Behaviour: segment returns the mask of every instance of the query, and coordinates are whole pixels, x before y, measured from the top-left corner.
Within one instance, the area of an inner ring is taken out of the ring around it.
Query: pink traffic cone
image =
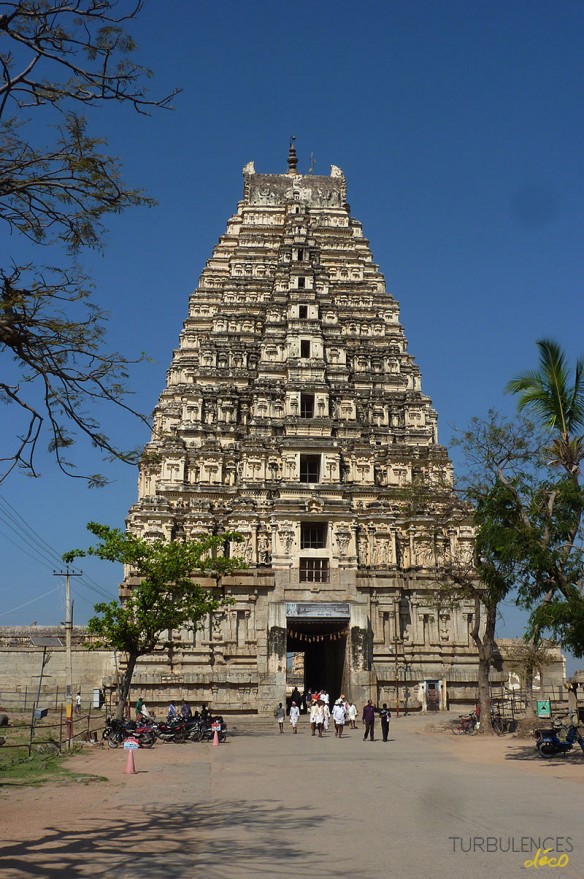
[[[215,746],[219,746],[219,742],[218,731],[216,730],[215,729],[214,733],[212,745]]]
[[[134,753],[131,748],[128,752],[126,767],[125,766],[124,774],[136,774],[136,770],[134,760]]]

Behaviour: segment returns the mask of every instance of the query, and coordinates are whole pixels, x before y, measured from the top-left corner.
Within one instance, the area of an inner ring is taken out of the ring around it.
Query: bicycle
[[[474,714],[462,715],[459,716],[458,720],[451,722],[451,730],[453,734],[458,735],[464,734],[469,735],[475,735],[478,731],[478,719],[477,715],[473,713]]]
[[[492,728],[497,735],[503,735],[507,730],[507,723],[500,713],[491,713],[491,724]]]

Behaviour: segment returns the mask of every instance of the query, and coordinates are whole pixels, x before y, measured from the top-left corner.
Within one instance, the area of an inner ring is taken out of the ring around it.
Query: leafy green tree
[[[584,360],[578,359],[573,370],[569,368],[565,354],[554,341],[542,340],[537,343],[539,351],[539,369],[521,374],[509,383],[507,389],[518,396],[518,408],[530,411],[543,434],[536,474],[529,501],[523,504],[517,525],[516,542],[520,602],[531,610],[531,634],[534,644],[545,631],[578,656],[584,655],[584,560],[582,548],[582,530],[584,503],[581,464],[584,454]]]
[[[476,419],[454,442],[462,448],[466,468],[459,486],[460,497],[471,509],[476,532],[475,557],[472,564],[453,558],[442,572],[443,593],[475,602],[472,636],[479,654],[479,694],[483,717],[489,717],[489,677],[494,653],[496,624],[501,602],[510,597],[531,612],[526,647],[535,655],[544,632],[578,655],[584,655],[584,619],[582,533],[583,494],[580,469],[583,453],[584,393],[580,360],[572,374],[559,347],[554,342],[540,341],[540,370],[524,374],[508,384],[508,389],[519,396],[519,406],[534,415],[535,423],[525,418],[505,419],[491,411],[485,419]],[[449,515],[464,520],[464,508],[456,508]],[[483,732],[491,725],[482,723]]]
[[[135,463],[139,452],[122,450],[104,434],[96,414],[96,404],[107,402],[137,416],[127,401],[128,368],[134,361],[105,347],[105,312],[91,300],[91,286],[78,261],[84,249],[102,247],[105,219],[135,206],[153,205],[154,201],[122,180],[119,161],[107,152],[105,139],[89,131],[88,113],[96,120],[99,108],[121,105],[147,115],[153,108],[168,107],[172,94],[156,101],[149,97],[146,84],[152,73],[134,61],[135,42],[125,28],[140,14],[142,3],[128,0],[25,0],[0,3],[0,226],[8,233],[0,259],[0,352],[2,359],[0,402],[14,408],[13,438],[0,455],[0,482],[15,466],[36,477],[38,445],[44,434],[60,468],[69,475],[77,475],[67,452],[81,436],[107,456]],[[92,485],[102,484],[105,478],[99,474],[82,476]]]
[[[441,569],[439,575],[442,596],[454,601],[463,599],[474,603],[473,623],[470,634],[478,653],[478,695],[481,708],[481,734],[493,734],[490,718],[490,675],[496,648],[496,627],[502,602],[512,594],[516,586],[516,561],[512,543],[509,538],[517,518],[519,501],[528,490],[529,480],[525,473],[536,450],[532,425],[524,420],[509,421],[491,410],[484,419],[474,418],[467,429],[455,438],[454,445],[460,447],[464,460],[464,474],[459,481],[457,494],[463,502],[454,505],[445,518],[444,527],[466,524],[471,519],[475,528],[475,550],[473,559],[460,558],[455,553]]]
[[[219,553],[227,541],[241,542],[243,538],[235,532],[186,542],[157,540],[152,542],[123,531],[95,523],[89,523],[86,528],[100,541],[86,550],[75,549],[63,555],[63,560],[69,564],[87,555],[124,565],[130,580],[130,590],[121,602],[100,603],[95,606],[96,614],[89,620],[88,629],[95,638],[95,646],[105,646],[125,653],[126,663],[119,688],[118,717],[123,719],[136,662],[140,657],[169,646],[162,641],[163,633],[178,629],[197,629],[208,616],[231,603],[221,592],[220,577],[246,566],[241,559],[227,557]],[[194,583],[193,577],[203,574],[214,577],[217,585],[211,588]]]

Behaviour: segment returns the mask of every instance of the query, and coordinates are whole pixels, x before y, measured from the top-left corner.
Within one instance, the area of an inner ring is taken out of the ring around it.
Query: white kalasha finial
[[[246,175],[250,175],[255,174],[255,170],[254,161],[249,161],[243,168],[243,174]]]
[[[344,174],[342,170],[337,166],[333,164],[333,165],[329,166],[331,167],[331,176],[334,177],[344,177]]]

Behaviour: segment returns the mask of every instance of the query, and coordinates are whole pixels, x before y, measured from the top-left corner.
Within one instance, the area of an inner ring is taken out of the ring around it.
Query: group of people
[[[209,720],[211,716],[211,713],[206,704],[202,703],[201,712],[197,711],[193,712],[189,704],[184,699],[178,709],[173,701],[170,702],[167,710],[167,722],[178,720],[182,720],[186,722],[194,718],[196,719],[200,718],[205,721]]]
[[[192,719],[201,719],[206,721],[211,719],[211,712],[205,703],[202,704],[201,711],[197,711],[193,712],[190,706],[184,699],[178,709],[173,700],[169,703],[167,711],[167,722],[179,720],[188,721]],[[142,696],[137,699],[135,707],[135,719],[138,721],[154,719],[154,715],[147,707]]]
[[[358,709],[354,703],[346,699],[345,695],[341,694],[331,708],[329,696],[326,690],[316,691],[309,690],[310,700],[307,704],[307,708],[312,736],[322,737],[324,732],[328,731],[331,719],[334,725],[336,738],[341,738],[347,722],[352,730],[357,728]],[[379,713],[383,741],[388,742],[391,712],[385,702],[381,708],[374,706],[372,700],[368,700],[362,711],[362,721],[364,725],[364,731],[363,740],[375,741],[375,717]],[[300,695],[296,689],[292,693],[289,711],[289,720],[294,734],[296,734],[301,711],[301,700]],[[284,733],[284,727],[286,711],[281,701],[274,712],[278,724],[280,733]]]
[[[381,722],[382,738],[384,742],[388,741],[389,730],[391,717],[391,712],[386,703],[384,703],[381,709],[374,706],[371,699],[364,705],[362,718],[364,725],[364,732],[363,741],[367,740],[368,736],[371,741],[375,740],[374,734],[375,722],[375,714],[379,713]]]

